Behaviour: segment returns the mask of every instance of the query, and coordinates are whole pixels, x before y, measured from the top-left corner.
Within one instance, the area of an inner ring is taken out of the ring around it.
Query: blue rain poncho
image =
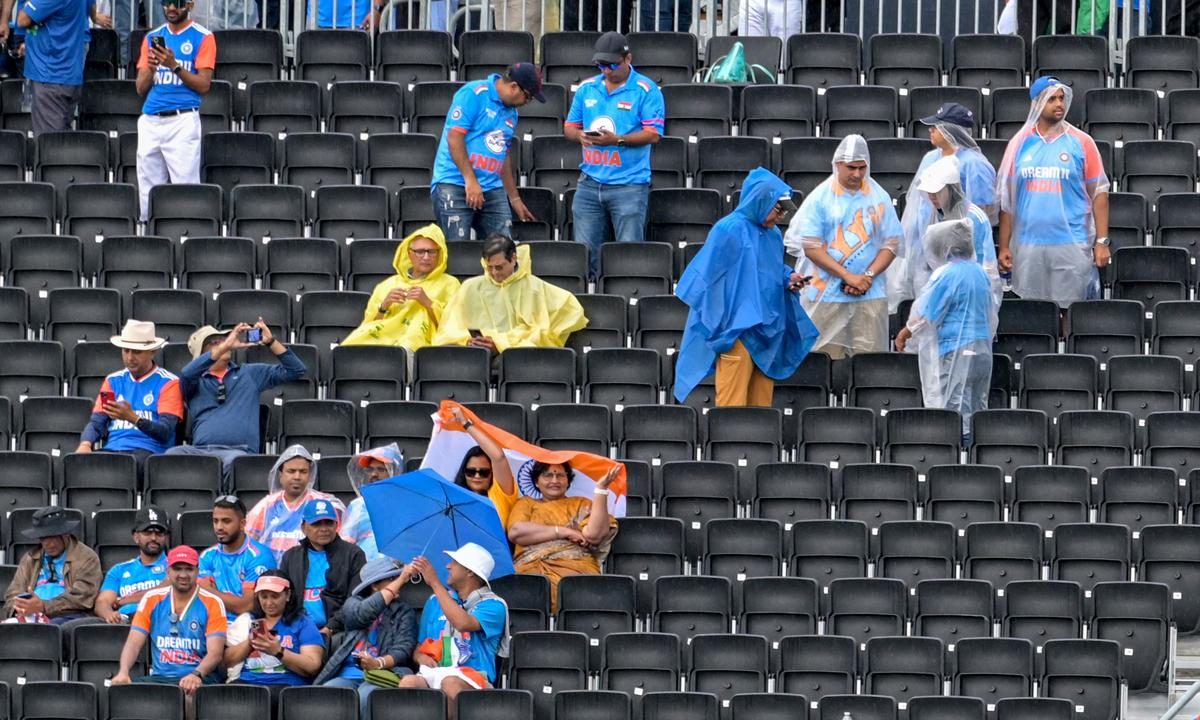
[[[964,437],[970,435],[970,419],[974,412],[986,408],[992,368],[992,340],[997,322],[997,309],[988,275],[976,260],[971,218],[936,223],[928,228],[924,237],[925,251],[934,271],[914,302],[906,327],[912,334],[912,343],[918,355],[925,407],[955,409],[962,416]]]
[[[797,370],[820,334],[800,305],[798,294],[788,289],[792,268],[784,262],[782,234],[778,228],[765,229],[762,224],[778,200],[791,198],[791,187],[761,166],[752,171],[744,182],[738,207],[713,226],[703,246],[682,275],[675,293],[690,309],[677,362],[674,396],[681,402],[706,377],[714,373],[718,354],[728,352],[739,339],[763,374],[775,380],[787,379]]]

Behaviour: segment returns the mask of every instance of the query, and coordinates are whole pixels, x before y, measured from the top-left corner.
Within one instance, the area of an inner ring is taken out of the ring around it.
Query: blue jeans
[[[369,696],[378,686],[372,684],[363,680],[358,680],[350,678],[336,677],[323,683],[323,686],[330,687],[348,688],[357,690],[360,701],[360,718],[369,718]]]
[[[496,233],[511,237],[512,216],[507,194],[503,187],[484,192],[484,206],[478,211],[467,206],[465,187],[440,182],[433,189],[432,203],[438,224],[443,230],[448,241],[460,241],[471,240],[470,231],[474,228],[477,240],[483,240],[490,235]]]
[[[678,0],[678,28],[675,21],[676,0],[642,0],[640,12],[640,31],[671,31],[690,32],[692,21],[692,0]]]
[[[606,185],[599,183],[586,174],[581,174],[573,200],[574,239],[587,245],[590,252],[590,273],[593,278],[599,278],[600,251],[603,242],[615,240],[619,242],[640,242],[644,240],[644,235],[649,189],[649,184],[639,185]]]

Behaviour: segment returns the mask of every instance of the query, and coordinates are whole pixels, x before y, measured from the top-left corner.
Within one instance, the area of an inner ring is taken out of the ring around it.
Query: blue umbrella
[[[447,559],[442,551],[457,549],[467,542],[478,543],[491,554],[496,564],[491,579],[515,573],[506,534],[493,504],[488,498],[447,481],[431,469],[421,469],[362,486],[361,491],[371,522],[377,545],[383,554],[406,563],[420,555],[427,556],[445,583]]]

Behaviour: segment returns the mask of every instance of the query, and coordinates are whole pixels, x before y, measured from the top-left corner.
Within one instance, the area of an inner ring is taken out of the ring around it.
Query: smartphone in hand
[[[164,52],[166,49],[165,37],[159,35],[151,36],[150,40],[152,47],[160,52]]]
[[[478,329],[467,329],[471,337],[477,339],[482,337],[482,332]]]
[[[99,393],[100,406],[103,407],[116,401],[115,392],[104,390]]]
[[[255,344],[261,344],[263,337],[262,330],[259,328],[251,328],[245,332],[244,342]]]

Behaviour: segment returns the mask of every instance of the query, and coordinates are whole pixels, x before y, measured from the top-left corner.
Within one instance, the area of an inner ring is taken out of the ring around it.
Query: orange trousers
[[[774,381],[763,373],[755,364],[749,353],[739,339],[727,353],[721,353],[718,358],[716,372],[716,402],[718,407],[731,406],[752,406],[771,407],[773,403],[773,395]]]

